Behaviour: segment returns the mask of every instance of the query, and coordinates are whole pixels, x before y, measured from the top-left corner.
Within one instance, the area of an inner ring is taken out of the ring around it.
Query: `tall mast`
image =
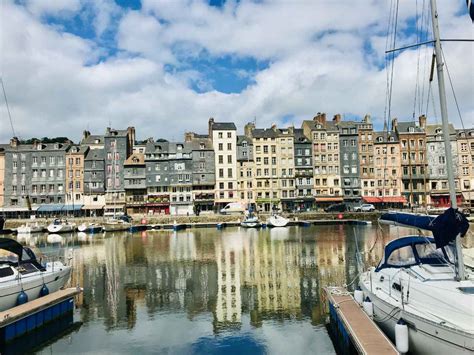
[[[446,98],[444,75],[443,69],[444,65],[441,48],[441,44],[439,32],[438,15],[436,4],[436,0],[431,0],[431,9],[436,60],[439,92],[439,94],[442,122],[442,127],[445,146],[447,171],[451,206],[453,209],[457,209],[457,205],[454,175],[454,167],[451,146],[449,127]],[[459,280],[464,280],[465,278],[463,257],[461,244],[460,235],[457,235],[456,240],[456,278]]]

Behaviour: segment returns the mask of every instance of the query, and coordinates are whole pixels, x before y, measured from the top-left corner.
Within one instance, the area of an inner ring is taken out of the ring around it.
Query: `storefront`
[[[280,199],[269,199],[261,198],[263,199],[258,199],[256,200],[257,212],[269,213],[273,210],[279,210],[280,208]]]
[[[449,193],[433,193],[430,195],[431,199],[431,207],[436,208],[445,208],[450,207],[450,198]],[[457,194],[456,198],[457,202],[458,205],[462,205],[463,201],[463,195],[461,194]]]
[[[150,195],[149,194],[147,203],[145,205],[146,209],[146,213],[149,215],[159,214],[162,215],[169,215],[170,213],[170,197],[167,193],[166,195]]]
[[[398,196],[376,197],[370,197],[366,196],[368,197],[363,197],[363,202],[365,203],[372,204],[378,209],[395,208],[400,209],[404,207],[407,203],[407,199],[403,196]]]
[[[321,209],[328,207],[333,204],[342,203],[343,201],[343,197],[333,196],[322,196],[320,197],[315,197],[315,204],[316,208]]]

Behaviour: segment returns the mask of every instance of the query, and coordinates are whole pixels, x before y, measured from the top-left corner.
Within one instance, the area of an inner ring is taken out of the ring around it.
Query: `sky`
[[[273,124],[300,127],[302,120],[312,118],[319,112],[325,112],[329,119],[339,112],[345,119],[359,119],[369,113],[377,129],[382,129],[384,120],[395,117],[402,121],[427,113],[429,123],[441,123],[436,78],[430,90],[428,82],[432,48],[428,46],[397,52],[394,58],[391,103],[387,109],[387,76],[391,77],[390,57],[386,55],[388,29],[395,0],[311,0],[17,0],[0,0],[0,73],[5,87],[15,134],[21,138],[64,136],[78,142],[84,130],[103,135],[107,126],[120,129],[135,125],[139,140],[151,137],[182,141],[185,130],[206,133],[208,119],[213,116],[216,121],[234,121],[241,133],[246,123],[255,120],[258,127],[269,127]],[[461,117],[466,127],[474,127],[474,45],[467,42],[443,42],[443,50],[459,106],[459,115],[448,79],[448,111],[451,122],[461,129]],[[431,21],[428,17],[428,0],[400,0],[398,12],[396,47],[431,39]],[[474,38],[474,27],[468,15],[464,0],[437,0],[442,38]],[[0,143],[7,143],[13,134],[4,99],[0,94]]]

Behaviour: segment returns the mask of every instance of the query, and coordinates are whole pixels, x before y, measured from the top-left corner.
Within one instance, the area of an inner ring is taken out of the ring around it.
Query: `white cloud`
[[[139,138],[150,136],[180,139],[185,130],[206,131],[207,119],[212,116],[219,120],[234,120],[240,128],[256,115],[258,125],[267,126],[287,115],[294,115],[296,125],[320,111],[361,115],[369,112],[379,123],[384,113],[386,73],[379,65],[384,63],[385,35],[388,16],[388,4],[379,1],[315,2],[227,2],[223,9],[210,8],[201,1],[145,1],[141,11],[125,11],[106,1],[94,5],[87,0],[83,0],[78,8],[77,2],[28,2],[27,7],[4,2],[0,20],[2,45],[0,57],[1,74],[5,81],[15,128],[22,137],[67,135],[77,140],[84,128],[101,133],[109,123],[118,128],[135,124]],[[212,55],[229,55],[269,61],[269,68],[253,73],[237,67],[235,74],[240,78],[250,75],[252,82],[242,93],[229,94],[212,91],[209,78],[188,65],[182,65],[181,60],[202,55],[203,51]],[[466,126],[474,126],[473,74],[474,70],[472,45],[468,43],[443,43]],[[396,59],[392,115],[404,120],[412,117],[418,54],[413,50],[401,53]],[[76,12],[88,17],[95,9],[102,14],[93,17],[92,25],[97,37],[116,31],[117,55],[100,60],[109,48],[102,48],[100,40],[86,40],[44,22],[43,14],[67,17]],[[462,5],[440,0],[439,9],[443,38],[472,38],[472,26],[468,17],[455,17]],[[4,104],[0,108],[0,141],[8,141],[11,134]],[[415,12],[412,4],[401,2],[399,29],[406,27],[406,19]],[[422,56],[420,71],[424,69],[426,82],[431,50],[426,50],[428,65]],[[449,112],[453,122],[460,126],[453,103],[449,98]],[[187,69],[170,72],[164,70],[166,63]],[[416,38],[401,36],[397,43],[413,43]],[[370,42],[375,53],[367,54],[363,49]],[[192,84],[208,92],[202,93],[192,91]]]

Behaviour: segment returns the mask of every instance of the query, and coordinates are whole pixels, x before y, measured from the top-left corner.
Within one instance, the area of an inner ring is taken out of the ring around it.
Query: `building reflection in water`
[[[362,251],[364,265],[375,265],[382,255],[384,246],[390,239],[408,233],[403,230],[398,232],[388,227],[317,226],[308,228],[296,227],[256,231],[237,228],[231,228],[221,231],[202,229],[174,233],[170,231],[137,235],[122,233],[88,236],[65,236],[51,244],[47,236],[32,238],[20,237],[19,241],[28,245],[33,244],[43,252],[62,252],[64,256],[72,249],[73,272],[70,285],[84,287],[84,292],[78,303],[81,320],[102,322],[106,329],[123,328],[134,328],[140,320],[145,321],[153,319],[161,314],[184,313],[191,320],[200,315],[211,317],[214,332],[218,333],[227,329],[241,328],[244,321],[255,327],[259,327],[267,321],[310,319],[313,326],[323,323],[323,311],[321,305],[322,287],[347,284],[355,280],[358,274],[356,250]]]

